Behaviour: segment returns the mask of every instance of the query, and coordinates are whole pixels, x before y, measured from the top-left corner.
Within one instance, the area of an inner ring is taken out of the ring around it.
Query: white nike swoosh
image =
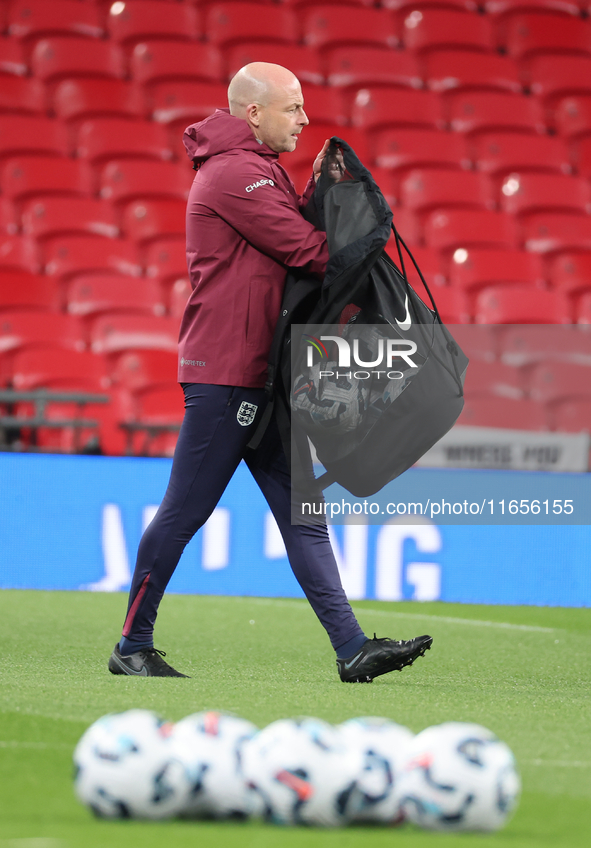
[[[410,329],[412,323],[408,305],[408,293],[405,298],[405,304],[406,314],[405,318],[402,323],[396,318],[396,322],[402,331],[406,331]]]
[[[350,669],[362,655],[364,651],[361,651],[358,655],[353,658],[350,662],[345,662],[345,669]]]

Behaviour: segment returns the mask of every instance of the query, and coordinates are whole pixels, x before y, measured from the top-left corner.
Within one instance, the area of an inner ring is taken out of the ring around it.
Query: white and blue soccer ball
[[[406,761],[407,751],[414,735],[409,729],[385,718],[375,717],[357,717],[349,720],[338,726],[347,745],[359,749],[362,754],[362,770],[357,778],[356,786],[349,799],[348,816],[350,821],[391,824],[395,823],[400,819],[399,806],[395,791],[403,765]]]
[[[243,751],[246,744],[258,731],[257,727],[249,721],[234,715],[213,711],[205,711],[185,717],[173,727],[170,741],[173,749],[190,774],[192,789],[180,815],[193,818],[222,818],[244,819],[259,813],[263,810],[258,794],[249,787],[243,772]]]
[[[343,826],[350,821],[348,810],[363,763],[363,755],[358,747],[348,745],[340,730],[322,720],[314,718],[280,719],[261,730],[245,748],[245,771],[250,783],[259,795],[264,806],[264,817],[275,824],[329,827]]]
[[[175,755],[170,744],[171,724],[149,710],[134,709],[121,713],[104,716],[91,725],[81,738],[74,752],[75,791],[79,799],[99,817],[112,818],[164,819],[176,815],[184,807],[191,790],[190,777],[185,767]]]
[[[401,812],[406,819],[423,828],[444,831],[496,831],[504,825],[517,805],[521,787],[520,779],[512,751],[489,730],[477,724],[457,722],[450,722],[428,728],[417,735],[409,746],[407,756],[395,793]]]

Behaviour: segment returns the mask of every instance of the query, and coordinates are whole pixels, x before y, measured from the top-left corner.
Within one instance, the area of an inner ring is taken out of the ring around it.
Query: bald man
[[[315,229],[300,213],[313,191],[328,144],[318,153],[305,194],[300,198],[277,156],[294,150],[308,122],[299,80],[289,70],[274,64],[252,63],[239,70],[228,88],[229,107],[186,129],[183,140],[196,172],[187,205],[187,260],[192,289],[181,323],[179,343],[179,381],[185,394],[185,414],[175,453],[169,484],[160,508],[141,539],[122,636],[109,659],[109,671],[118,675],[186,677],[163,660],[164,653],[154,648],[153,634],[159,603],[187,543],[211,515],[240,461],[244,459],[267,501],[281,531],[292,570],[334,647],[341,681],[368,682],[377,676],[410,664],[430,646],[430,636],[403,642],[386,639],[367,639],[355,618],[344,592],[325,526],[291,526],[291,477],[275,421],[270,423],[257,450],[247,447],[264,409],[268,354],[280,308],[287,268],[302,269],[321,280],[329,257],[324,233]],[[297,634],[282,634],[282,638],[297,638]]]

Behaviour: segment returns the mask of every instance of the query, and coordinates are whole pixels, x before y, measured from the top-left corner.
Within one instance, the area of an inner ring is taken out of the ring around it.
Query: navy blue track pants
[[[123,635],[135,641],[149,642],[152,637],[159,604],[186,545],[211,515],[240,461],[244,459],[267,501],[280,529],[294,574],[335,648],[362,633],[344,592],[326,528],[322,525],[296,526],[291,524],[291,483],[289,469],[276,425],[273,417],[257,450],[247,449],[266,402],[265,390],[205,384],[183,384],[185,395],[185,414],[176,448],[168,487],[157,513],[143,535],[139,547]],[[254,420],[247,424],[253,412],[252,405],[257,407]]]

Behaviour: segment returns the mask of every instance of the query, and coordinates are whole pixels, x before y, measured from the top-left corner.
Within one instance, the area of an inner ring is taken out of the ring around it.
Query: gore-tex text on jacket
[[[274,152],[255,138],[246,121],[229,115],[228,110],[217,110],[211,117],[186,129],[183,140],[189,156],[199,166],[188,199],[186,227],[187,233],[187,261],[192,290],[182,320],[179,343],[179,381],[262,388],[265,382],[267,358],[279,312],[287,267],[303,268],[322,277],[328,258],[325,234],[304,220],[300,212],[313,188],[313,181],[301,199]]]

